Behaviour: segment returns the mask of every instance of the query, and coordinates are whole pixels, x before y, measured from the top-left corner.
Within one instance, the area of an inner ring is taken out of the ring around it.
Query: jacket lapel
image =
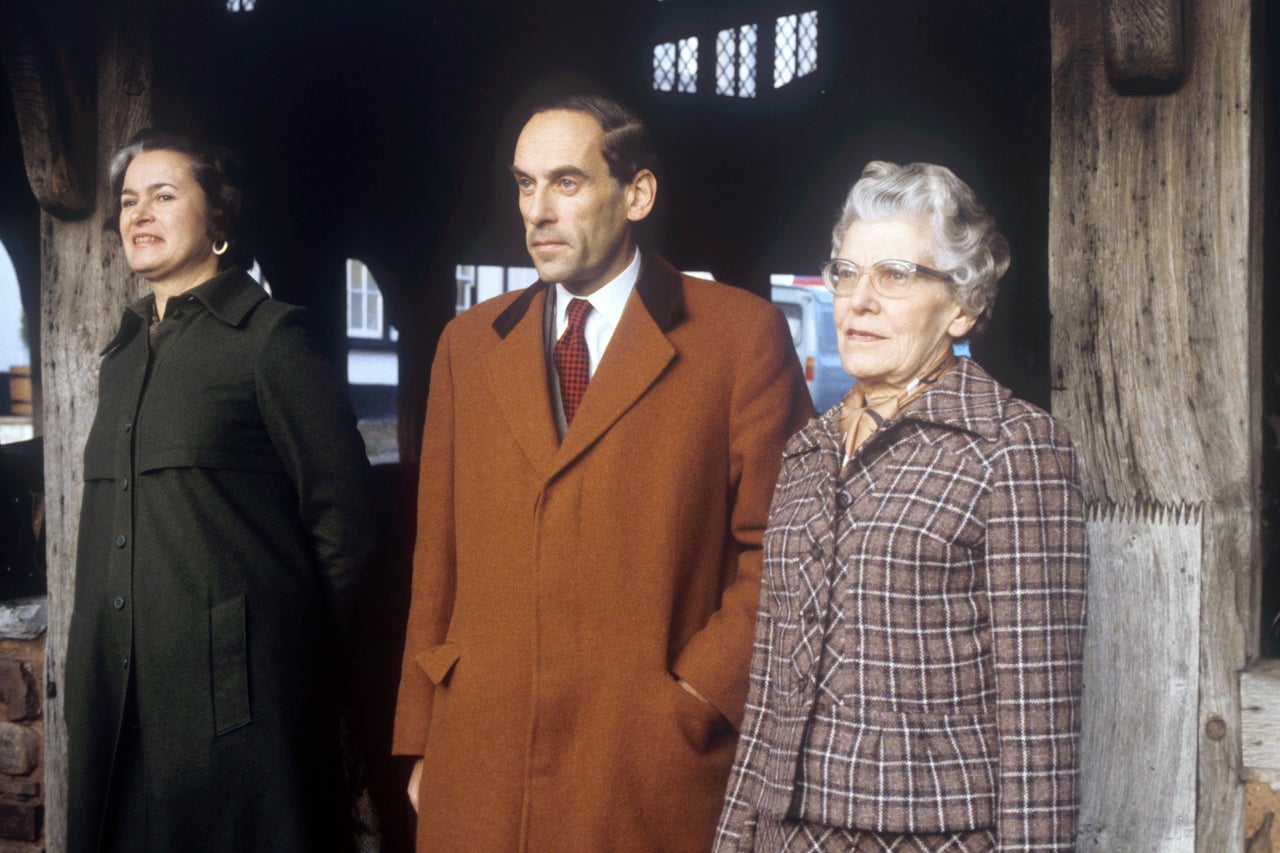
[[[553,474],[569,464],[586,450],[624,414],[655,382],[675,356],[675,350],[641,303],[637,293],[633,293],[598,368],[584,395],[571,425],[553,460]]]
[[[485,358],[488,383],[509,430],[534,468],[546,473],[559,446],[552,415],[545,363],[545,353],[542,335],[542,313],[546,298],[546,285],[538,283],[528,289],[495,321],[494,328],[502,338]]]
[[[676,350],[665,334],[684,319],[683,285],[680,273],[653,252],[643,256],[641,273],[617,328],[580,404],[572,424],[554,457],[552,475],[569,465],[615,424],[658,379],[676,355]]]

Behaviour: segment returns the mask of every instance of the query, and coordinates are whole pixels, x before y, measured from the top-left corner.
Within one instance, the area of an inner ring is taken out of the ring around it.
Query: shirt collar
[[[640,252],[637,248],[630,263],[619,275],[587,297],[576,297],[561,284],[556,285],[556,305],[557,323],[562,326],[567,322],[565,318],[569,301],[574,298],[584,298],[591,303],[593,309],[600,313],[613,327],[617,326],[638,279],[641,266]]]

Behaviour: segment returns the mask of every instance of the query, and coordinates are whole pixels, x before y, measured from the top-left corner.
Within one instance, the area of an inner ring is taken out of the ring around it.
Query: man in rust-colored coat
[[[419,757],[408,792],[419,813],[419,851],[702,851],[709,850],[742,717],[761,570],[760,540],[784,442],[813,412],[782,315],[766,302],[740,290],[683,276],[655,254],[636,250],[631,228],[650,212],[658,188],[642,124],[607,99],[575,96],[533,114],[520,135],[512,167],[538,283],[479,305],[450,324],[441,337],[433,367],[424,441],[413,593],[395,730],[395,752]]]

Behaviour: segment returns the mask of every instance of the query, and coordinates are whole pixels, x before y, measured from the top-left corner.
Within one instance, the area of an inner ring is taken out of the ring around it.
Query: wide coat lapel
[[[493,327],[500,337],[499,343],[486,356],[487,377],[499,411],[519,446],[535,469],[546,476],[559,445],[553,418],[546,369],[542,325],[543,311],[547,295],[547,284],[538,281],[525,291],[494,320]]]
[[[540,280],[525,291],[494,320],[493,327],[501,339],[486,359],[488,380],[502,415],[530,463],[548,479],[570,464],[601,437],[655,383],[677,354],[666,333],[685,317],[681,275],[656,254],[645,254],[640,278],[562,444],[558,444],[547,381],[542,319],[549,286]]]
[[[580,404],[573,423],[554,457],[552,475],[570,465],[599,439],[653,386],[678,353],[666,334],[684,319],[683,283],[680,273],[658,255],[650,252],[643,255],[641,273],[617,328]]]
[[[606,432],[655,382],[674,358],[677,352],[646,309],[637,292],[633,292],[603,358],[583,397],[573,421],[553,461],[553,474],[570,464]]]

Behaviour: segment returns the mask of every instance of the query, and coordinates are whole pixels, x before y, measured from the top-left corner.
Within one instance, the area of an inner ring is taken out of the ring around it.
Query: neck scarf
[[[895,416],[955,366],[957,360],[949,346],[944,353],[904,386],[887,388],[868,395],[856,383],[842,403],[841,414],[841,426],[845,439],[844,458],[845,462],[887,421]]]

